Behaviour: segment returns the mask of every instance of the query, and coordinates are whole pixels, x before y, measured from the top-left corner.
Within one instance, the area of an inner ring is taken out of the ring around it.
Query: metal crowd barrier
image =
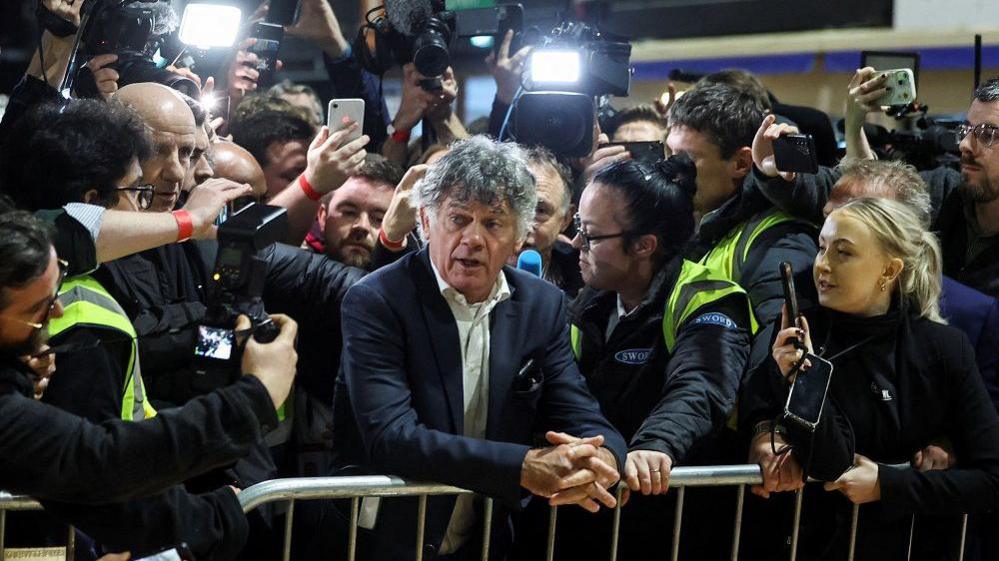
[[[30,497],[13,495],[4,491],[0,491],[0,561],[3,561],[5,557],[6,523],[6,517],[7,511],[38,511],[43,510],[43,506]],[[68,531],[66,550],[66,561],[73,561],[75,554],[75,528],[70,524]]]
[[[301,500],[330,499],[351,499],[351,505],[347,560],[354,561],[356,556],[360,501],[364,497],[418,497],[415,560],[422,561],[427,502],[428,496],[474,494],[468,490],[440,484],[410,482],[395,476],[349,476],[344,477],[289,478],[264,481],[239,492],[238,499],[244,512],[248,512],[261,505],[282,501],[287,501],[283,549],[283,561],[290,561],[295,502]],[[677,467],[671,471],[668,486],[677,489],[671,556],[672,561],[678,560],[686,487],[736,486],[737,499],[733,523],[732,561],[738,560],[746,486],[763,483],[759,465]],[[0,561],[4,558],[6,511],[41,510],[41,505],[29,497],[15,496],[0,490]],[[792,527],[790,561],[796,561],[804,492],[800,489],[796,494]],[[488,561],[493,511],[493,499],[484,497],[482,561]],[[610,561],[617,561],[617,555],[623,485],[618,485],[616,492],[618,503],[613,516]],[[558,508],[553,506],[550,510],[546,555],[547,561],[553,561]],[[854,560],[860,505],[853,505],[848,561]],[[968,521],[968,514],[964,514],[961,527],[959,561],[964,560]],[[70,525],[67,549],[67,560],[72,561],[75,547],[75,530]],[[914,514],[910,526],[908,557],[911,557],[915,520]]]
[[[237,496],[245,513],[261,505],[281,501],[288,502],[283,549],[283,561],[290,561],[294,507],[296,500],[329,499],[351,499],[351,508],[348,547],[348,561],[355,561],[360,501],[362,497],[418,497],[415,560],[422,561],[427,500],[430,495],[457,495],[474,493],[465,489],[432,483],[412,483],[395,476],[353,476],[279,479],[262,482],[244,490]],[[671,556],[672,561],[678,561],[685,491],[687,487],[737,486],[737,500],[733,523],[733,539],[730,560],[738,561],[746,486],[762,484],[761,468],[757,465],[677,467],[671,471],[668,486],[677,489]],[[792,527],[790,561],[796,561],[804,491],[799,489],[796,494]],[[493,499],[485,497],[484,507],[481,560],[488,561],[493,510]],[[619,485],[616,492],[618,503],[613,516],[610,561],[617,561],[623,485]],[[550,507],[546,560],[553,561],[554,557],[558,507]],[[853,505],[848,561],[854,561],[860,505]],[[964,559],[968,517],[965,513],[961,529],[959,561]],[[908,557],[911,557],[915,520],[913,514],[910,528]]]

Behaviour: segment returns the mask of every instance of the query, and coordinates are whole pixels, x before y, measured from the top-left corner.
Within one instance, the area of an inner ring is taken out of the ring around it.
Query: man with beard
[[[315,248],[315,239],[321,238],[324,252],[331,258],[351,266],[371,270],[373,252],[377,242],[382,222],[394,195],[396,186],[402,179],[402,170],[382,156],[368,153],[360,170],[324,199],[317,212],[317,231],[312,233],[309,247]]]
[[[961,158],[960,172],[944,167],[920,172],[930,191],[932,230],[939,234],[943,251],[944,275],[994,297],[999,297],[999,78],[992,78],[976,90],[964,124],[959,130]],[[753,147],[753,161],[767,179],[758,183],[765,195],[777,205],[794,214],[804,214],[824,207],[840,174],[836,169],[821,168],[817,175],[793,174],[779,174],[773,162],[772,140],[787,132],[787,125],[775,125],[772,117],[767,117],[757,134]],[[851,88],[852,102],[868,111],[874,109],[871,105],[884,91],[884,79],[879,75]],[[863,142],[853,144],[849,151],[859,157],[874,158],[862,135],[862,119],[847,119],[847,138],[859,138]]]

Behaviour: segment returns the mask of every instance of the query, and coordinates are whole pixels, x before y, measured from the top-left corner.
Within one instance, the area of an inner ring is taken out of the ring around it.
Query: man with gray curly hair
[[[530,494],[548,498],[554,504],[577,504],[593,512],[617,504],[606,488],[617,482],[627,445],[603,416],[579,372],[570,349],[564,296],[557,287],[535,276],[504,265],[521,246],[534,219],[537,197],[523,148],[477,136],[459,142],[429,170],[411,195],[427,247],[371,274],[350,289],[343,301],[344,350],[336,392],[334,428],[340,464],[363,464],[376,473],[391,473],[410,479],[446,483],[498,498],[495,514],[501,521]],[[427,511],[425,549],[431,554],[461,556],[481,549],[481,502],[470,495],[429,498]],[[416,503],[394,501],[381,505],[369,559],[396,559],[411,555],[415,540],[395,530],[411,526],[417,513]],[[503,558],[510,541],[506,523],[496,522],[491,540],[494,558]],[[547,447],[533,447],[533,434],[547,430]]]

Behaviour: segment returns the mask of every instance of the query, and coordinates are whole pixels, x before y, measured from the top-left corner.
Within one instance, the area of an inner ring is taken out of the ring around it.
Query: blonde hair
[[[940,246],[936,236],[926,229],[921,218],[910,206],[895,200],[880,198],[860,198],[852,201],[837,210],[860,221],[870,228],[883,251],[892,257],[902,259],[904,266],[896,282],[902,298],[910,298],[914,301],[920,316],[941,323],[946,323],[940,315],[939,300],[942,288],[942,262]]]

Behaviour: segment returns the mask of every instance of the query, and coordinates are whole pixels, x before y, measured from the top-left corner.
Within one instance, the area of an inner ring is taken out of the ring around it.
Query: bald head
[[[131,107],[138,112],[149,127],[159,130],[182,129],[190,129],[191,134],[194,134],[195,122],[194,115],[185,101],[177,91],[158,83],[137,83],[127,85],[118,90],[114,96],[120,102]]]
[[[115,95],[115,99],[132,108],[141,116],[148,129],[154,145],[153,156],[140,163],[143,173],[142,182],[153,186],[155,195],[150,211],[162,212],[172,210],[176,204],[183,184],[192,164],[191,157],[196,147],[197,128],[194,116],[190,108],[178,92],[161,84],[151,83],[137,83],[122,87]]]
[[[220,141],[212,146],[215,176],[251,185],[253,191],[252,196],[258,199],[266,193],[267,185],[263,169],[253,156],[245,149],[234,143],[227,141]]]

